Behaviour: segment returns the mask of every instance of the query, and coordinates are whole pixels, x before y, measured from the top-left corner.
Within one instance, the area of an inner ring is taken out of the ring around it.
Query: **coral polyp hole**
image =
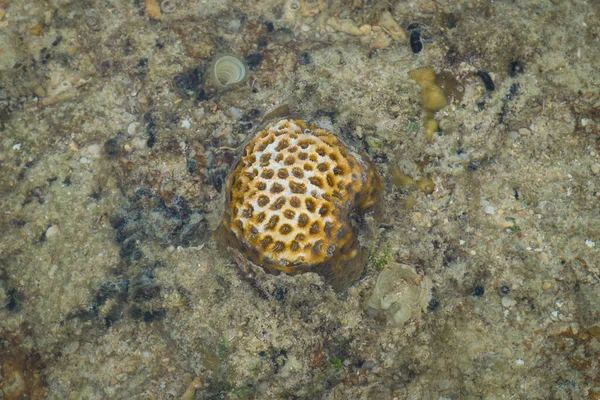
[[[271,192],[274,193],[279,193],[283,191],[284,189],[284,188],[280,183],[276,182],[271,186]]]
[[[292,175],[297,178],[300,179],[304,178],[304,173],[301,168],[297,167],[293,167],[292,170]]]
[[[262,213],[257,214],[256,219],[259,223],[264,221],[266,217],[266,214],[264,212],[260,212]]]
[[[321,172],[324,172],[328,170],[329,169],[329,165],[326,163],[321,163],[317,165],[317,169]]]
[[[282,252],[285,248],[285,244],[283,242],[279,241],[278,240],[273,248],[274,253],[275,252]]]
[[[305,201],[306,209],[311,212],[314,212],[315,208],[315,202],[311,199],[306,199]]]
[[[259,195],[258,202],[257,200],[258,205],[262,207],[266,206],[269,202],[269,198],[267,196],[263,195],[261,195],[260,197]]]
[[[271,217],[268,222],[265,226],[265,229],[270,230],[274,229],[279,221],[279,217],[276,215],[275,215]]]
[[[298,218],[298,226],[302,228],[308,224],[309,220],[308,216],[305,214],[300,214],[300,216]]]
[[[262,173],[261,172],[261,177],[265,179],[270,179],[273,177],[274,173],[275,172],[271,169],[264,169]]]
[[[304,183],[292,181],[289,184],[290,189],[292,193],[298,194],[302,194],[306,193],[306,186]]]
[[[301,207],[300,206],[301,202],[299,198],[295,196],[294,196],[290,198],[290,205],[295,208]]]
[[[311,234],[315,234],[319,232],[320,227],[318,222],[314,222],[311,226],[309,231]]]
[[[310,177],[309,180],[313,185],[320,188],[323,186],[323,182],[321,178],[317,177]]]
[[[284,211],[284,216],[288,219],[293,219],[295,216],[295,212],[292,210],[289,209]]]
[[[271,236],[265,236],[260,242],[261,247],[265,250],[267,249],[269,245],[273,242],[273,240]]]
[[[280,196],[272,205],[270,208],[272,210],[278,210],[282,208],[285,204],[286,203],[286,199],[285,196]]]

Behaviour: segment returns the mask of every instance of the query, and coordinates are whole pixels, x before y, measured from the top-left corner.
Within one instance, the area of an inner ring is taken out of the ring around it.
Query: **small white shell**
[[[366,303],[369,314],[375,314],[382,313],[386,315],[389,321],[393,322],[396,326],[401,326],[411,319],[417,321],[420,317],[422,311],[425,311],[431,298],[432,281],[427,277],[419,275],[410,267],[398,264],[393,264],[386,267],[379,275],[371,296]]]
[[[213,63],[211,74],[214,82],[218,87],[223,88],[239,83],[246,77],[246,67],[242,61],[232,56],[222,56]]]

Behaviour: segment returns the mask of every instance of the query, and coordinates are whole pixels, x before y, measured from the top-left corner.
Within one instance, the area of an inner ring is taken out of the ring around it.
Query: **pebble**
[[[236,107],[230,107],[229,110],[230,114],[234,119],[239,120],[241,119],[243,115],[243,111],[240,109]]]
[[[305,24],[303,25],[302,25],[300,29],[304,32],[307,32],[311,30],[310,26],[309,26]]]
[[[529,136],[531,135],[531,131],[529,129],[525,128],[520,128],[518,131],[518,133],[522,136]]]
[[[448,390],[451,386],[451,381],[447,379],[444,379],[438,382],[438,388],[443,391],[446,390]]]
[[[181,127],[185,129],[190,129],[191,125],[190,121],[186,119],[182,121]]]
[[[135,121],[131,123],[130,123],[127,129],[127,133],[130,135],[134,135],[137,134],[137,129],[140,124],[140,122]]]
[[[138,150],[143,150],[147,148],[147,141],[143,139],[139,138],[135,138],[131,141],[131,145],[135,148],[140,149]]]
[[[479,201],[485,214],[495,214],[495,210],[493,206],[491,205],[489,201],[483,199]]]
[[[592,165],[591,168],[592,173],[597,174],[599,174],[600,172],[600,163],[596,163]]]
[[[59,228],[55,225],[52,225],[46,230],[46,234],[45,235],[47,239],[51,239],[53,237],[57,236],[59,232]]]
[[[542,283],[542,290],[547,290],[551,288],[551,283],[547,281]]]
[[[238,19],[233,19],[229,21],[228,25],[228,29],[233,31],[237,31],[240,29],[241,25],[241,21]]]
[[[96,158],[100,157],[101,150],[101,146],[98,144],[91,144],[93,145],[89,145],[86,149],[86,153],[91,157],[89,158]]]
[[[510,308],[517,304],[516,303],[516,302],[512,297],[508,296],[504,296],[501,300],[502,306],[505,308]]]

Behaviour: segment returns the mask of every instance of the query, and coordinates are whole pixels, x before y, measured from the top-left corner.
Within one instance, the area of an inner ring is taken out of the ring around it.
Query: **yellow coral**
[[[350,210],[362,211],[374,205],[379,197],[382,186],[381,179],[376,171],[365,158],[351,151],[332,133],[299,120],[281,120],[266,127],[246,146],[241,158],[228,178],[226,209],[220,231],[227,246],[237,249],[251,261],[275,273],[282,272],[293,274],[313,271],[325,276],[334,287],[341,288],[358,278],[364,267],[358,241],[349,219]]]

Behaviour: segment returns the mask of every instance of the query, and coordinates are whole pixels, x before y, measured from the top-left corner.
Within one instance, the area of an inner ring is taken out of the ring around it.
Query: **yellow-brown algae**
[[[393,39],[400,40],[406,40],[406,34],[394,19],[390,12],[386,11],[381,15],[380,22],[381,25],[385,30]]]
[[[300,120],[284,119],[266,126],[245,148],[241,158],[228,178],[226,207],[219,234],[224,244],[237,250],[251,261],[274,273],[297,274],[307,272],[318,272],[335,288],[340,290],[359,278],[364,268],[364,254],[359,247],[356,233],[351,224],[350,212],[361,212],[373,206],[380,196],[382,185],[380,176],[367,159],[349,149],[332,133]]]
[[[145,14],[149,16],[152,19],[158,20],[162,19],[162,15],[159,3],[155,0],[145,0]]]
[[[442,88],[435,83],[436,75],[432,67],[424,67],[418,69],[409,71],[408,74],[421,88],[422,105],[424,110],[424,124],[426,131],[426,140],[431,141],[435,132],[438,128],[438,124],[434,117],[434,113],[444,108],[447,104],[447,100]]]

